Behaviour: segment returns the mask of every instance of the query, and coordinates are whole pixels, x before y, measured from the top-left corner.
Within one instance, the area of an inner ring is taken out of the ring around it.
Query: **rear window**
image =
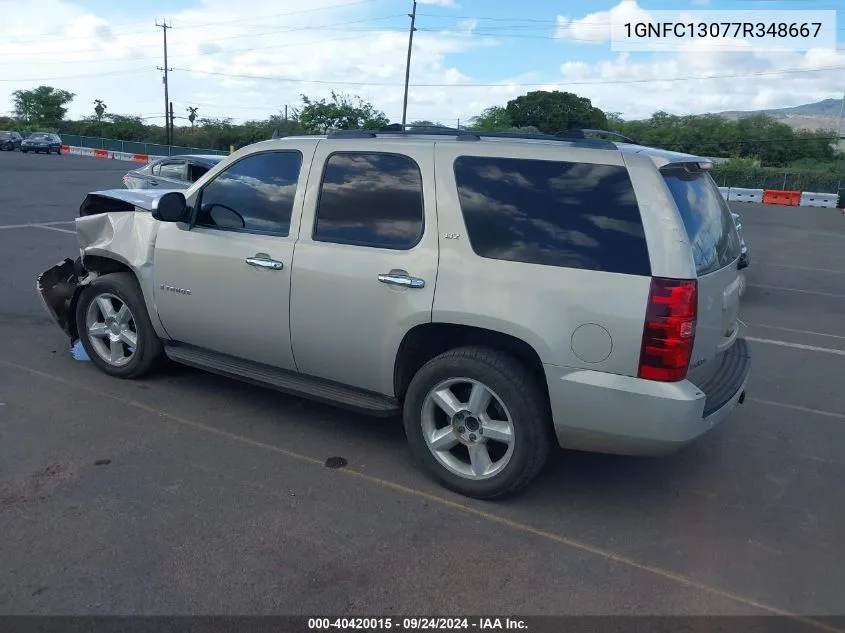
[[[11,138],[11,136],[12,136],[10,132],[0,132],[0,138],[4,139]]]
[[[539,160],[462,156],[455,161],[454,168],[460,202],[472,249],[481,257],[527,263],[647,276],[651,274],[648,251],[636,196],[626,168],[619,166]]]
[[[729,207],[722,196],[711,176],[707,172],[690,173],[684,170],[664,171],[664,179],[672,194],[681,215],[692,246],[697,273],[703,275],[719,270],[730,264],[740,256],[740,245]]]

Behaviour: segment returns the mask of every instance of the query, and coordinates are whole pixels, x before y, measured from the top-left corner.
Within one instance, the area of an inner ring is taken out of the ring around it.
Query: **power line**
[[[601,81],[550,81],[538,83],[525,83],[517,81],[502,83],[470,83],[466,84],[442,83],[419,83],[411,84],[412,87],[469,88],[486,87],[526,87],[588,85],[610,85],[644,83],[655,83],[720,79],[741,77],[820,72],[831,70],[845,70],[845,65],[806,69],[789,69],[705,76],[699,76]],[[373,87],[384,86],[399,86],[404,85],[396,82],[360,82],[317,80],[283,77],[278,77],[207,71],[184,68],[176,68],[174,70],[196,74],[258,80],[267,80],[294,83],[301,83]]]
[[[261,51],[265,50],[295,47],[304,47],[328,43],[364,39],[373,37],[369,34],[319,40],[315,40],[304,42],[298,42],[283,44],[276,44],[264,46],[254,46],[242,48],[226,49],[215,50],[202,53],[203,57],[211,55],[215,55],[231,53]],[[127,58],[99,58],[101,59],[81,60],[67,60],[56,62],[50,61],[51,65],[64,64],[90,64],[94,63],[99,64],[111,62],[116,62],[127,61]],[[33,61],[29,62],[20,62],[6,65],[12,66],[16,66],[28,64],[43,64],[43,61]]]
[[[180,30],[218,26],[227,26],[234,23],[240,23],[259,20],[263,21],[271,18],[312,13],[333,9],[355,6],[380,1],[378,0],[357,0],[357,1],[338,4],[312,9],[272,14],[239,19],[195,24],[180,25]],[[41,43],[53,41],[60,42],[79,40],[90,40],[91,36],[80,36],[76,37],[59,37],[54,40],[45,40],[41,37],[29,40],[18,40],[7,42],[8,44],[35,43]],[[116,35],[127,35],[149,33],[147,28],[141,30],[116,33]],[[138,22],[110,25],[110,28],[119,28],[127,26],[136,26]]]
[[[391,14],[391,15],[360,19],[317,26],[291,27],[285,27],[259,33],[245,33],[237,35],[215,37],[214,41],[250,38],[299,32],[312,31],[334,31],[370,33],[375,32],[390,32],[394,31],[403,32],[398,29],[359,29],[337,28],[360,23],[386,20],[404,16],[404,14]],[[90,53],[101,53],[103,49],[86,49],[57,52],[53,51],[43,51],[21,54],[27,57],[44,56],[61,54],[65,56],[70,55]],[[156,43],[129,47],[134,50],[158,48]],[[177,42],[171,44],[175,47],[195,45],[194,42]],[[16,65],[26,62],[15,62]]]
[[[12,79],[4,78],[0,78],[0,82],[13,82],[20,83],[29,82],[56,81],[72,79],[119,75],[124,75],[135,74],[145,72],[151,72],[155,70],[147,66],[116,71],[91,73],[73,75],[55,76],[51,77],[31,78],[31,77]]]

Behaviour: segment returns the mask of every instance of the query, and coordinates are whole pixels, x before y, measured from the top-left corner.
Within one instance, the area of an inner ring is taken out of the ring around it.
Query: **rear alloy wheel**
[[[466,347],[445,352],[425,365],[412,380],[405,401],[404,417],[406,433],[413,452],[447,488],[468,496],[484,499],[500,497],[523,488],[538,474],[546,460],[551,445],[545,395],[524,365],[507,354],[482,347]]]
[[[83,290],[77,305],[76,318],[77,328],[82,344],[92,361],[105,373],[119,378],[135,378],[146,374],[162,355],[162,345],[150,322],[140,289],[133,275],[129,273],[113,273],[97,278]]]

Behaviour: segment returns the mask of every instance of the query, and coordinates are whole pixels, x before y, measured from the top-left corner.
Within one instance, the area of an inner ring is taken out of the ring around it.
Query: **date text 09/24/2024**
[[[314,631],[375,630],[388,630],[405,631],[428,630],[519,630],[527,631],[528,627],[525,621],[517,618],[485,617],[468,618],[464,617],[412,617],[394,618],[388,617],[356,618],[308,618],[308,630]]]

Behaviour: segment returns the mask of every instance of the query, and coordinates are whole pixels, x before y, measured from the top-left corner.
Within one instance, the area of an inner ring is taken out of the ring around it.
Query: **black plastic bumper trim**
[[[706,381],[697,386],[706,395],[703,417],[707,417],[725,406],[741,389],[750,372],[751,359],[747,341],[743,338],[739,338],[730,349],[722,354],[719,367]]]

